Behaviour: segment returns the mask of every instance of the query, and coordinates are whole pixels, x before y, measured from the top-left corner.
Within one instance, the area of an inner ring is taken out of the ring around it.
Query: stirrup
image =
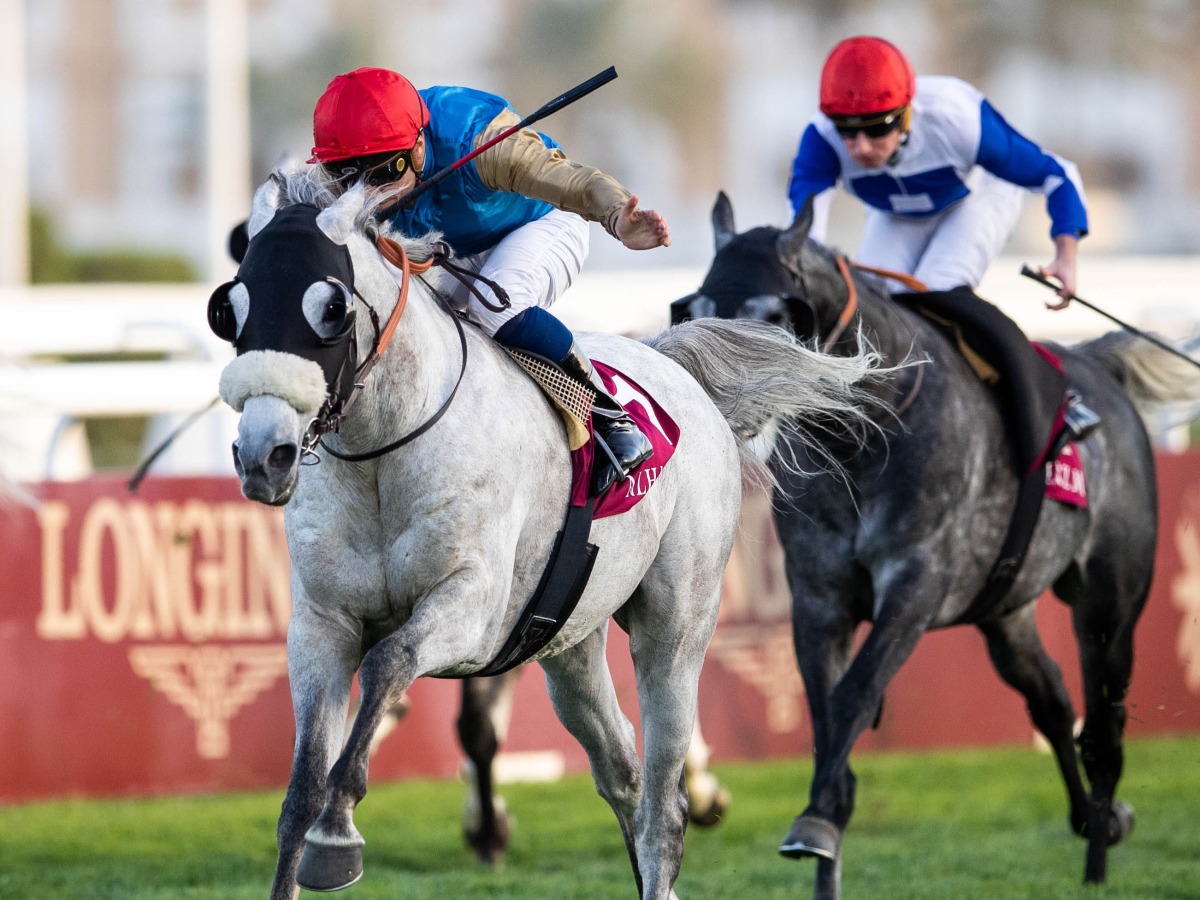
[[[1070,435],[1070,440],[1075,441],[1083,440],[1096,430],[1101,423],[1100,416],[1084,404],[1081,395],[1074,389],[1068,389],[1066,393],[1067,403],[1064,418],[1065,428]]]

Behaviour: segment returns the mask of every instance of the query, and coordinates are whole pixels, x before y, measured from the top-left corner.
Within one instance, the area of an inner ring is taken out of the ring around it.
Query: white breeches
[[[971,193],[960,202],[934,216],[917,218],[902,217],[868,207],[863,238],[856,259],[860,263],[913,275],[933,290],[944,290],[965,284],[973,288],[978,285],[990,264],[1003,248],[1014,230],[1024,198],[1025,190],[977,168],[968,180]]]
[[[471,320],[479,324],[490,337],[507,321],[523,310],[535,306],[547,308],[568,288],[581,270],[589,251],[589,223],[576,214],[554,209],[546,215],[519,228],[502,239],[495,247],[478,254],[455,260],[498,283],[507,293],[512,306],[500,312],[489,310],[461,284],[456,283],[451,293],[452,304],[459,308],[468,308]],[[493,305],[498,303],[491,290],[481,282],[473,283]]]

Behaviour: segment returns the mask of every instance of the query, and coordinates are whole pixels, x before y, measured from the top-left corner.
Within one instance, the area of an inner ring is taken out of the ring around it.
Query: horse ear
[[[335,243],[346,244],[355,230],[357,217],[362,210],[365,199],[365,190],[360,182],[346,191],[332,204],[320,212],[316,220],[318,227]]]
[[[279,206],[283,191],[283,178],[278,172],[273,172],[269,178],[257,189],[253,197],[251,214],[247,223],[247,241],[255,235],[270,222]]]
[[[719,191],[711,215],[715,239],[715,249],[718,253],[733,239],[736,234],[733,211],[731,202],[724,191]]]
[[[781,261],[793,269],[798,260],[812,226],[814,217],[814,195],[810,194],[786,231],[782,232],[777,240],[777,248]]]

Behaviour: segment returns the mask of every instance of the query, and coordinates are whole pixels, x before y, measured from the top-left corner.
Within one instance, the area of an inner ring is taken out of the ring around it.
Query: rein
[[[361,453],[341,453],[323,442],[323,437],[331,432],[337,432],[365,384],[366,377],[377,363],[391,341],[407,303],[411,275],[423,275],[436,265],[447,267],[456,278],[463,281],[469,272],[448,262],[450,248],[442,242],[435,243],[433,256],[423,262],[415,263],[410,260],[401,244],[381,235],[376,238],[376,248],[384,259],[402,272],[396,303],[381,331],[376,311],[354,290],[369,311],[375,331],[375,339],[368,357],[356,370],[354,387],[347,399],[340,404],[330,396],[309,426],[302,444],[302,458],[313,458],[313,464],[321,460],[315,449],[318,444],[333,456],[344,461],[359,462],[378,458],[399,448],[419,437],[435,425],[445,413],[455,397],[465,373],[468,354],[466,335],[458,316],[453,316],[460,340],[462,359],[461,367],[454,387],[439,409],[427,420],[412,432],[382,447]],[[508,305],[508,298],[500,287],[489,283],[501,298],[502,308]]]
[[[827,353],[849,325],[858,307],[857,289],[850,268],[851,264],[856,269],[897,281],[914,291],[927,291],[928,287],[918,279],[908,274],[854,262],[850,263],[845,256],[839,255],[836,258],[837,267],[847,288],[848,296],[834,328],[822,344],[822,350]],[[897,417],[903,414],[915,400],[923,382],[924,366],[918,366],[913,384],[904,398],[894,412]]]
[[[844,256],[839,255],[836,259],[837,266],[847,288],[848,293],[847,300],[839,315],[835,326],[822,344],[821,348],[823,352],[828,352],[844,332],[852,320],[858,306],[857,290],[850,272],[848,263]]]

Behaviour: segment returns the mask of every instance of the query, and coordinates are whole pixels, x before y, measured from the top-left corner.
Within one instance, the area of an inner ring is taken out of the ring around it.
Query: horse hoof
[[[695,826],[706,828],[715,826],[721,822],[731,801],[731,793],[720,784],[704,809],[698,809],[689,803],[689,819]]]
[[[1133,830],[1135,821],[1135,815],[1132,806],[1122,801],[1114,801],[1109,821],[1108,846],[1114,846],[1129,837]]]
[[[1107,820],[1108,824],[1107,845],[1113,846],[1122,842],[1132,833],[1135,822],[1135,814],[1131,805],[1122,801],[1113,801]],[[1085,819],[1077,823],[1072,820],[1072,827],[1075,833],[1086,840],[1089,834],[1088,823]]]
[[[510,841],[515,824],[515,818],[509,814],[503,797],[497,795],[494,799],[494,815],[490,827],[486,827],[477,803],[469,799],[464,805],[462,816],[462,830],[465,841],[483,864],[494,867],[501,864]]]
[[[840,840],[840,832],[832,823],[819,817],[807,815],[799,815],[795,819],[787,836],[779,849],[780,854],[789,858],[819,857],[832,861],[837,861]]]
[[[362,845],[338,846],[316,843],[306,840],[296,879],[299,886],[307,890],[319,892],[329,892],[343,889],[357,882],[363,874]]]

